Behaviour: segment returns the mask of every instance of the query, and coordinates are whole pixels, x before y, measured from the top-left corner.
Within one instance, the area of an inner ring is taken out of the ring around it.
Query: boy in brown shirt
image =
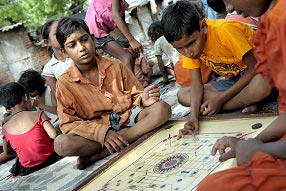
[[[63,18],[59,22],[56,35],[59,43],[68,55],[73,61],[70,68],[59,77],[57,84],[57,89],[58,115],[61,123],[60,128],[64,134],[59,136],[55,141],[55,149],[58,154],[62,156],[79,156],[77,167],[82,170],[89,164],[106,156],[110,153],[122,150],[131,143],[139,138],[144,134],[158,127],[166,122],[172,113],[169,105],[163,101],[159,101],[160,96],[158,85],[153,85],[144,89],[140,83],[126,66],[117,60],[102,57],[95,54],[94,42],[84,21],[72,18]]]

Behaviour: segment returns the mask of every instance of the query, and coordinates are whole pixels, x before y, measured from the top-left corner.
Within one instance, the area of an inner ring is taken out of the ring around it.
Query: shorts
[[[105,46],[108,42],[112,41],[116,41],[115,40],[112,36],[108,35],[108,36],[100,38],[95,38],[95,48],[98,49],[102,49],[104,45]]]
[[[136,107],[133,107],[131,111],[131,115],[129,117],[129,123],[124,126],[128,127],[132,127],[136,122],[136,119],[138,115],[142,110],[141,108],[134,106]],[[112,113],[110,115],[110,123],[112,128],[116,131],[119,131],[123,128],[119,126],[120,116],[116,114]]]
[[[235,84],[247,71],[247,69],[241,72],[236,76],[231,78],[227,78],[211,82],[207,83],[209,84],[217,89],[217,91],[225,91],[227,90]]]

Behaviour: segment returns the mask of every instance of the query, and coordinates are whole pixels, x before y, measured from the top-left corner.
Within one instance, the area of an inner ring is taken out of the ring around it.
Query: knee
[[[54,149],[57,154],[64,157],[66,156],[70,156],[70,150],[71,142],[68,136],[66,135],[59,135],[59,137],[58,135],[54,141]]]
[[[186,103],[186,99],[189,99],[190,97],[191,89],[189,88],[184,88],[180,89],[177,93],[178,102],[182,105],[185,106],[190,106],[190,105]]]
[[[125,52],[122,56],[121,59],[122,62],[131,66],[134,66],[135,62],[135,57],[130,53],[126,51]]]
[[[172,113],[171,108],[171,106],[167,103],[163,101],[160,101],[156,103],[156,108],[155,110],[157,113],[156,117],[157,116],[165,122],[166,121],[169,119]]]
[[[249,91],[253,91],[254,93],[254,94],[253,98],[257,100],[254,101],[260,101],[265,98],[269,96],[270,96],[271,92],[272,92],[272,88],[269,82],[269,80],[263,79],[261,81],[261,83],[257,84],[255,83],[253,84],[248,87]],[[260,76],[260,78],[262,78],[264,77]]]

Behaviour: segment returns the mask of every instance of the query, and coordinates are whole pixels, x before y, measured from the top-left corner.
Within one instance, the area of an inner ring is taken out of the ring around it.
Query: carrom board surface
[[[177,141],[178,130],[183,128],[185,121],[174,121],[167,124],[154,134],[121,158],[103,172],[92,179],[79,189],[83,190],[122,191],[127,191],[131,190],[146,191],[152,190],[163,191],[175,191],[194,190],[204,177],[214,172],[232,167],[236,165],[235,158],[222,163],[218,161],[219,154],[211,156],[210,152],[216,140],[224,136],[232,136],[244,138],[249,138],[254,137],[272,122],[278,116],[266,117],[205,121],[200,122],[200,134],[195,137],[188,135]],[[253,130],[251,126],[259,122],[263,126],[259,129]]]

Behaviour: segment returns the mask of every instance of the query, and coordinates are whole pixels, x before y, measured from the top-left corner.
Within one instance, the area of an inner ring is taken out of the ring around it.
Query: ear
[[[47,47],[49,42],[48,40],[49,39],[44,39],[44,43]]]
[[[25,94],[25,98],[24,99],[26,102],[30,100],[30,98],[28,94]]]
[[[62,54],[66,55],[67,58],[68,56],[64,48],[61,48],[60,50]]]
[[[208,26],[204,18],[201,22],[201,30],[203,30],[203,33],[206,34],[207,34],[208,30]]]

